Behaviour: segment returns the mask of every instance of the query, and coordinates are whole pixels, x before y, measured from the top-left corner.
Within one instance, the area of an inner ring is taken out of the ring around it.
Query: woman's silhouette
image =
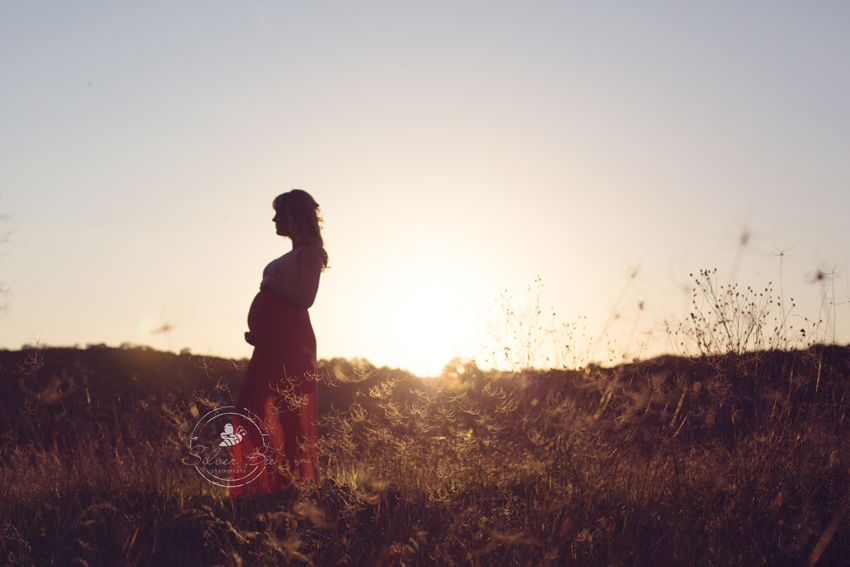
[[[231,488],[231,494],[238,495],[248,492],[267,493],[299,488],[311,479],[318,483],[319,476],[316,443],[318,430],[317,419],[316,343],[308,312],[316,296],[321,272],[327,267],[328,257],[323,245],[319,206],[307,192],[296,189],[280,195],[273,202],[277,234],[292,239],[292,250],[266,266],[259,292],[255,297],[248,315],[249,332],[245,333],[246,341],[255,347],[235,402],[237,408],[251,411],[265,422],[270,447],[264,459],[259,458],[258,449],[262,450],[262,440],[254,433],[249,433],[231,452],[231,477],[243,477],[245,469],[258,466],[264,470],[257,479],[247,485]],[[241,418],[235,416],[233,426],[237,430]]]

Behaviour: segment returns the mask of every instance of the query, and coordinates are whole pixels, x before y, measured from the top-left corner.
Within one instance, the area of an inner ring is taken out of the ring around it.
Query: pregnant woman
[[[278,196],[273,203],[277,234],[292,239],[292,250],[268,264],[264,270],[259,293],[255,297],[248,315],[249,332],[245,334],[246,341],[255,347],[235,402],[236,408],[248,410],[264,421],[268,436],[265,445],[259,435],[250,433],[231,450],[231,478],[235,470],[257,467],[263,468],[261,475],[248,484],[231,488],[231,494],[266,493],[300,489],[312,478],[318,484],[319,476],[316,444],[318,431],[317,422],[316,342],[308,312],[316,297],[321,272],[328,266],[328,256],[323,246],[319,206],[307,192],[296,189]],[[235,417],[233,425],[237,430],[241,418]],[[257,458],[265,451],[264,458]]]

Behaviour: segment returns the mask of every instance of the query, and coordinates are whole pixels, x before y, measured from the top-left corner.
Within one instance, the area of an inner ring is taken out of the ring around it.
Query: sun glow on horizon
[[[370,311],[377,314],[367,325],[364,331],[374,338],[376,350],[394,354],[388,364],[405,368],[421,377],[436,376],[451,359],[468,354],[471,340],[479,326],[473,292],[480,287],[479,279],[450,256],[435,248],[412,256],[403,264],[393,267],[392,271],[376,281],[369,291],[368,302],[376,307]]]
[[[848,74],[850,35],[844,30],[850,5],[776,10],[689,2],[659,10],[611,10],[597,3],[385,3],[366,6],[266,2],[258,10],[222,2],[201,11],[186,3],[80,7],[57,3],[50,11],[18,2],[0,18],[1,38],[12,52],[0,91],[3,165],[0,175],[0,347],[15,349],[24,344],[136,344],[234,358],[250,358],[253,348],[244,340],[248,313],[268,262],[289,251],[291,243],[275,234],[271,201],[282,192],[302,187],[321,204],[331,269],[323,274],[311,315],[319,358],[365,358],[374,364],[436,375],[455,357],[475,359],[479,368],[514,368],[522,365],[631,360],[682,350],[672,333],[690,320],[694,272],[719,267],[721,280],[762,290],[772,280],[790,322],[827,342],[850,338],[847,215],[850,205]],[[565,353],[517,339],[510,326],[535,319],[526,290],[538,276],[546,283],[540,324],[559,331],[579,320],[587,330],[557,337]]]

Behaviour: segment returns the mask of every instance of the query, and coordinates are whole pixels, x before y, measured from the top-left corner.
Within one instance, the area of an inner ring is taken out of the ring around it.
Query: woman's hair
[[[321,230],[323,223],[318,203],[305,191],[298,189],[294,189],[276,197],[273,202],[273,209],[284,214],[287,222],[287,227],[293,240],[299,240],[307,245],[320,246],[324,265],[323,269],[328,266],[328,255],[324,248],[323,239],[321,235]]]

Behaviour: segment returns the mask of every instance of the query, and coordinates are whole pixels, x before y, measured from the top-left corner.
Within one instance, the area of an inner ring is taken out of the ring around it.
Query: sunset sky
[[[289,242],[275,235],[271,199],[293,187],[308,190],[321,205],[330,262],[311,313],[320,357],[364,357],[376,364],[405,367],[421,375],[435,374],[455,355],[483,359],[488,327],[499,330],[499,296],[508,293],[519,316],[538,275],[544,284],[541,303],[558,326],[585,317],[587,336],[612,335],[618,355],[649,357],[666,351],[662,320],[682,321],[690,310],[690,272],[716,267],[719,282],[779,290],[781,250],[783,293],[796,301],[792,326],[829,312],[828,339],[850,340],[850,289],[845,271],[850,252],[850,5],[844,2],[431,2],[81,2],[4,2],[0,8],[0,212],[9,216],[0,229],[14,231],[0,249],[0,278],[10,290],[10,304],[0,323],[0,347],[15,349],[38,340],[50,346],[133,343],[228,357],[250,356],[246,317],[266,263],[289,250]],[[751,235],[740,261],[736,258],[743,233]],[[149,333],[167,322],[175,327],[168,335]],[[839,272],[818,282],[815,275],[835,269]]]

